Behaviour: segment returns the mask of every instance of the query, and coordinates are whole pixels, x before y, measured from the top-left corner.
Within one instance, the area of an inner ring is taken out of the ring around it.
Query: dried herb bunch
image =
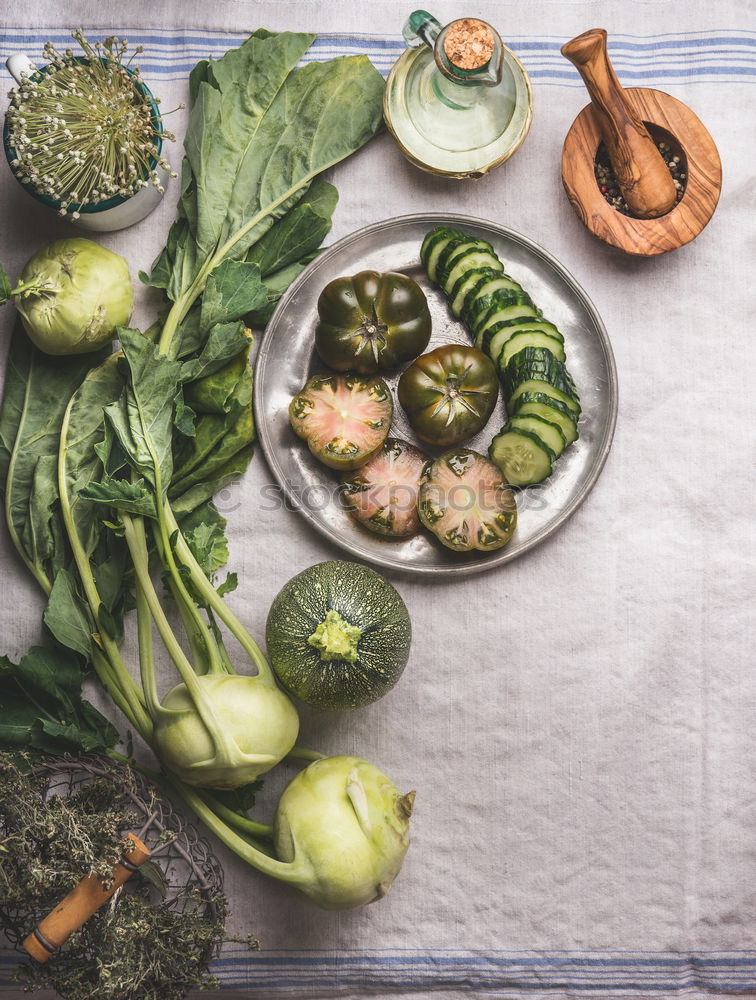
[[[116,196],[128,197],[150,184],[163,191],[158,167],[176,176],[160,153],[160,138],[174,140],[173,134],[162,129],[162,117],[156,114],[151,100],[142,87],[139,67],[130,63],[144,49],[139,45],[130,59],[124,62],[129,40],[112,36],[91,46],[79,28],[72,33],[85,55],[76,55],[70,48],[61,54],[50,41],[42,50],[49,63],[41,70],[22,77],[22,83],[8,94],[11,100],[6,118],[9,142],[16,154],[10,165],[19,179],[37,192],[60,203],[59,214],[78,218],[81,206],[97,204]]]
[[[106,881],[122,849],[124,832],[139,829],[150,842],[156,862],[148,861],[46,964],[22,963],[15,977],[29,990],[52,988],[67,1000],[179,1000],[190,989],[217,985],[205,970],[223,940],[226,909],[218,869],[208,860],[203,842],[191,842],[176,816],[126,768],[102,762],[63,765],[68,777],[60,785],[60,772],[53,766],[19,768],[8,755],[0,755],[0,923],[12,941],[19,942],[88,872],[96,872]],[[176,818],[179,829],[171,830],[167,822]],[[198,863],[192,863],[192,851],[198,855]]]

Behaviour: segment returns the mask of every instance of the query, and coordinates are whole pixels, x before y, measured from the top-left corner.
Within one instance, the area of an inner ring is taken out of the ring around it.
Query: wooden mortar
[[[577,66],[593,102],[578,115],[566,137],[562,154],[562,181],[573,208],[590,231],[604,241],[628,253],[645,256],[663,253],[688,243],[700,233],[715,211],[721,188],[721,164],[715,144],[700,120],[687,106],[664,92],[645,88],[623,89],[608,59],[605,29],[591,29],[562,46],[562,54]],[[676,190],[668,168],[646,126],[667,132],[673,144],[679,146],[686,163],[687,179],[682,199],[675,205]],[[632,214],[625,216],[608,203],[600,191],[595,174],[596,153],[603,139],[621,192]]]
[[[108,889],[104,889],[101,879],[94,873],[89,874],[39,923],[35,929],[23,942],[24,949],[40,963],[46,962],[74,931],[81,927],[131,876],[150,856],[150,851],[138,837],[130,833],[125,836],[131,843],[131,849],[123,854],[112,871],[112,882]]]

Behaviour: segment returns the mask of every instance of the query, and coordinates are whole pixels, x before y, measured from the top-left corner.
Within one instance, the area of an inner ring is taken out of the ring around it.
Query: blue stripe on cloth
[[[567,952],[548,954],[501,952],[444,952],[382,951],[333,953],[315,952],[252,953],[232,948],[210,968],[225,988],[237,987],[279,995],[294,994],[306,988],[338,993],[370,984],[371,991],[412,990],[428,988],[526,996],[531,1000],[549,990],[569,990],[570,996],[682,996],[690,993],[742,995],[756,990],[756,952],[677,953]],[[16,961],[11,955],[0,956],[0,993],[10,988],[9,976]]]
[[[674,33],[650,36],[613,35],[610,51],[617,70],[626,86],[656,81],[681,84],[715,82],[756,83],[756,32],[722,28],[700,33]],[[194,29],[151,29],[127,28],[122,30],[133,45],[142,44],[146,50],[140,59],[145,75],[173,80],[184,79],[199,58],[216,57],[244,40],[246,34]],[[563,40],[554,36],[537,37],[528,35],[507,38],[508,43],[521,57],[534,83],[582,87],[581,80],[560,54],[559,49]],[[357,34],[352,35],[327,34],[318,36],[303,62],[364,51],[385,76],[404,48],[396,35]],[[41,60],[42,44],[49,39],[59,46],[72,44],[68,32],[41,28],[1,28],[0,33],[0,54],[26,50],[31,58]],[[103,37],[103,29],[84,29],[92,39]]]
[[[314,952],[277,952],[273,954],[240,952],[230,950],[211,967],[225,987],[243,987],[284,994],[310,988],[337,993],[369,984],[372,991],[413,990],[428,988],[502,994],[508,990],[532,998],[546,990],[569,990],[571,996],[667,995],[694,992],[738,995],[756,990],[756,952],[675,954],[667,953],[507,953],[382,951],[334,953]]]

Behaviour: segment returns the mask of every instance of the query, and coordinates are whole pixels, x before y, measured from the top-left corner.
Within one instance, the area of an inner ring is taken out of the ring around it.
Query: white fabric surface
[[[614,446],[596,488],[572,520],[550,541],[498,571],[443,585],[392,576],[411,611],[415,637],[410,663],[398,687],[373,707],[346,715],[303,713],[302,742],[328,752],[356,753],[378,763],[402,788],[417,788],[412,847],[390,897],[367,909],[335,915],[314,910],[219,847],[233,909],[231,932],[260,938],[259,954],[229,945],[218,970],[238,996],[482,996],[725,996],[756,993],[756,785],[754,631],[754,337],[754,109],[756,7],[753,2],[498,2],[479,0],[474,9],[444,1],[433,8],[440,21],[471,12],[494,23],[533,73],[535,112],[531,133],[515,159],[482,181],[461,183],[430,177],[407,164],[386,134],[331,173],[341,196],[330,241],[381,218],[419,211],[459,211],[510,226],[553,252],[584,287],[605,321],[620,373],[620,408]],[[559,162],[564,135],[588,98],[576,75],[548,77],[558,60],[529,61],[527,40],[563,41],[595,25],[639,42],[648,45],[614,62],[623,81],[658,86],[691,105],[720,147],[725,179],[721,202],[711,223],[694,244],[656,260],[630,259],[594,240],[577,220],[561,188]],[[36,1],[4,8],[1,27],[127,28],[134,41],[154,28],[220,29],[235,36],[259,26],[397,38],[411,3],[233,2],[102,3]],[[269,603],[292,574],[341,552],[311,531],[297,513],[270,509],[260,492],[271,476],[259,450],[245,479],[219,501],[229,520],[231,566],[242,582],[230,601],[255,636],[262,637]],[[0,536],[0,650],[15,658],[40,638],[42,599],[2,532]],[[0,169],[0,260],[13,275],[37,247],[70,229],[20,194],[6,168]],[[136,228],[101,239],[127,257],[135,276],[160,250],[175,210],[175,184],[156,213]],[[708,45],[711,73],[694,72],[697,57],[667,44],[696,34],[745,39],[737,45]],[[149,77],[146,45],[143,71],[168,108],[185,97],[184,72]],[[151,317],[155,299],[143,289],[137,321]],[[271,779],[260,812],[272,814],[276,783]],[[13,314],[0,312],[0,338],[9,337]]]

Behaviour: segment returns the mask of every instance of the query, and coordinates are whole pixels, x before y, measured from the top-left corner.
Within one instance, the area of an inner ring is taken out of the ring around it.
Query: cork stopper
[[[452,64],[462,70],[471,71],[479,69],[489,62],[494,52],[495,44],[492,28],[484,22],[474,18],[463,18],[453,22],[448,26],[443,42],[445,55]]]

